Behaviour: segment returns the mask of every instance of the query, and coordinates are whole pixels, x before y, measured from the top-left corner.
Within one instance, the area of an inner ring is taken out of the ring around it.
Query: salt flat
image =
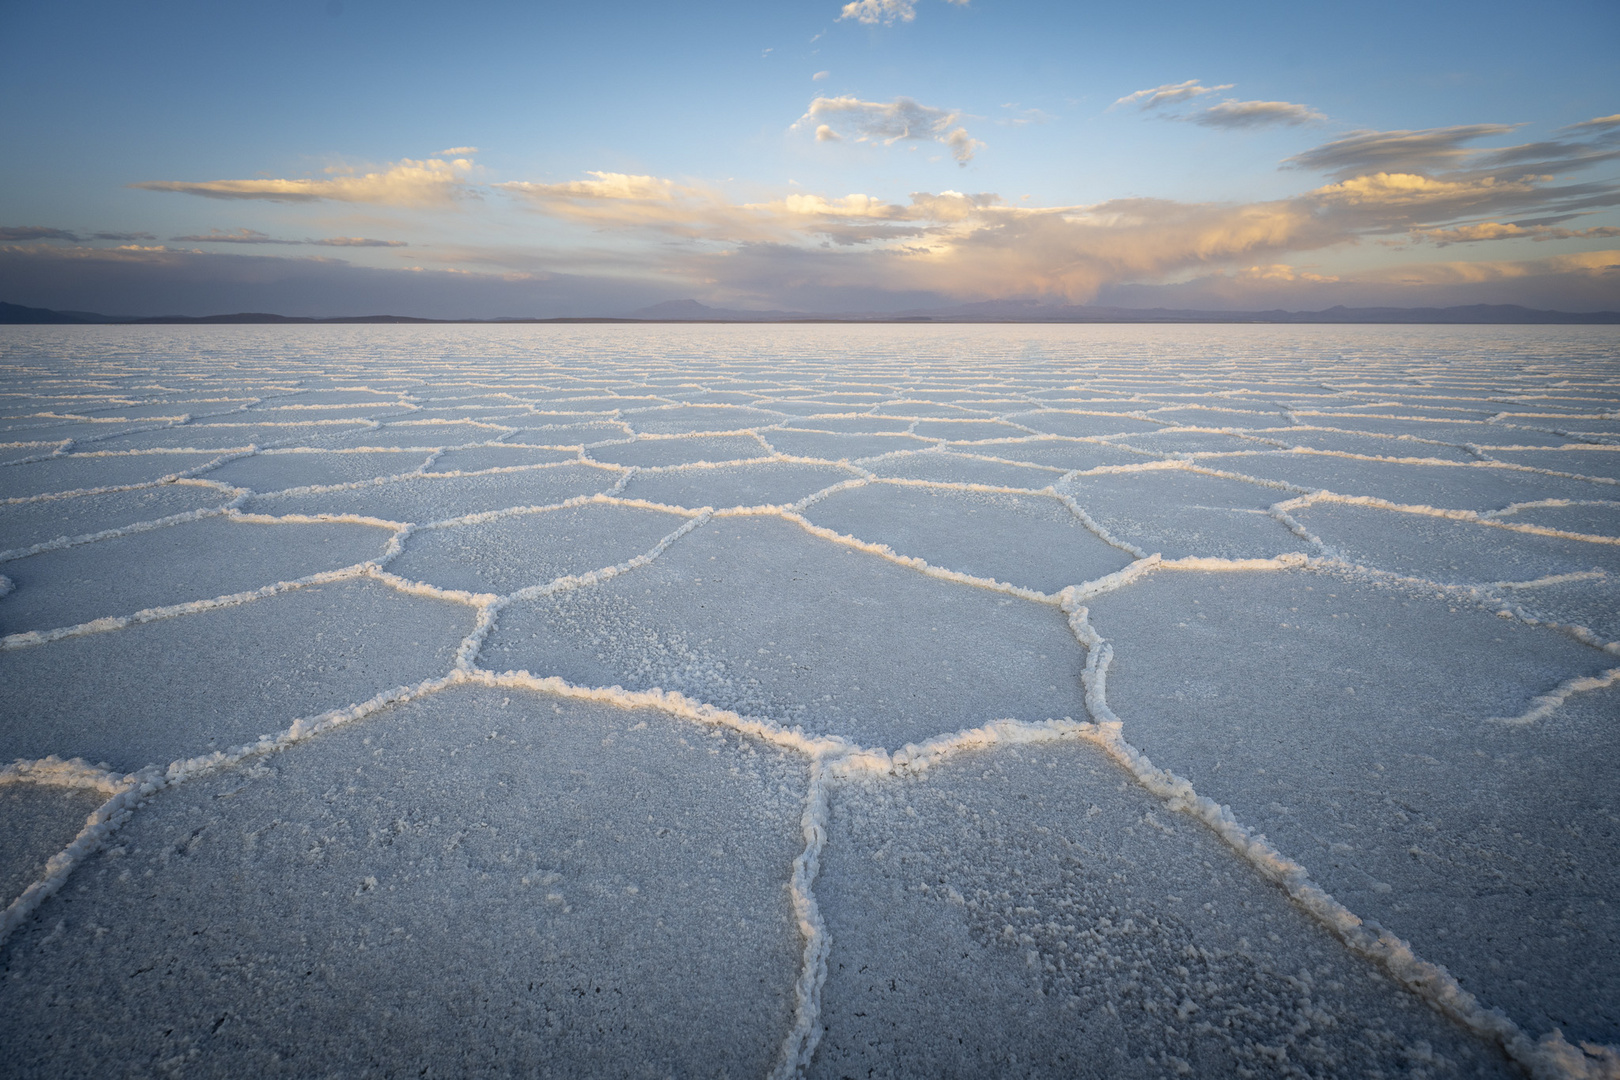
[[[0,328],[0,761],[0,1035],[6,1075],[1241,1076],[1620,1076],[1620,335],[1601,327],[630,326]]]

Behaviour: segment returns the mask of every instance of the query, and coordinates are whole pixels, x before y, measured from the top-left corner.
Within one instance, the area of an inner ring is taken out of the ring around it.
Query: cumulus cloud
[[[468,192],[467,178],[474,164],[466,158],[445,159],[431,158],[423,160],[404,159],[378,171],[362,173],[338,167],[329,168],[327,179],[259,179],[192,182],[178,181],[146,181],[129,185],[138,189],[181,193],[216,199],[239,199],[296,202],[333,201],[414,207],[449,205]]]
[[[1123,105],[1134,105],[1145,111],[1164,105],[1176,104],[1210,93],[1231,89],[1233,84],[1224,84],[1212,87],[1203,87],[1196,78],[1177,84],[1164,84],[1154,88],[1140,90],[1116,100],[1111,108]]]
[[[255,230],[243,228],[232,231],[223,231],[216,228],[205,234],[189,235],[172,237],[171,242],[210,243],[254,244],[295,245],[301,241],[274,238]]]
[[[1509,239],[1528,239],[1536,241],[1582,239],[1604,239],[1620,237],[1620,227],[1608,226],[1596,226],[1583,229],[1571,229],[1542,225],[1523,226],[1513,223],[1486,222],[1455,227],[1416,231],[1413,239],[1430,241],[1439,246],[1462,243]]]
[[[1323,114],[1303,104],[1275,101],[1248,101],[1228,100],[1194,113],[1189,119],[1200,125],[1223,128],[1251,128],[1267,126],[1298,125],[1322,121],[1327,118]]]
[[[851,20],[870,25],[892,25],[897,22],[912,22],[915,18],[915,0],[852,0],[842,7],[838,20]],[[951,4],[966,7],[969,0],[946,0]]]
[[[864,101],[852,96],[816,97],[794,127],[802,127],[815,123],[817,140],[830,141],[842,136],[833,123],[853,134],[857,142],[876,141],[888,145],[901,141],[934,141],[946,145],[959,165],[966,165],[984,145],[959,124],[960,114],[956,111],[926,106],[904,96],[888,103]]]
[[[70,242],[81,242],[83,238],[67,230],[41,226],[10,226],[0,228],[0,243],[30,243],[45,240],[62,240]]]

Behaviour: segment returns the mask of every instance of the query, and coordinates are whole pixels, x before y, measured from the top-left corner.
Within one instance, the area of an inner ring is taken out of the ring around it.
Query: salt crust
[[[0,650],[49,648],[54,641],[238,606],[334,581],[365,577],[406,593],[469,605],[477,611],[477,624],[446,673],[384,691],[366,701],[295,720],[281,732],[232,748],[116,776],[78,762],[62,762],[50,757],[17,762],[0,774],[0,783],[54,784],[108,794],[77,837],[0,916],[0,940],[11,933],[66,881],[74,866],[94,851],[147,800],[178,784],[281,751],[319,733],[412,700],[466,684],[606,702],[627,710],[653,709],[693,723],[716,726],[804,755],[811,767],[802,820],[805,848],[795,861],[789,884],[804,946],[792,1026],[782,1045],[774,1074],[795,1076],[811,1064],[820,1030],[818,1014],[830,943],[813,889],[827,835],[828,785],[848,778],[919,775],[962,752],[1075,739],[1098,747],[1168,807],[1201,821],[1352,950],[1380,964],[1396,980],[1468,1029],[1501,1046],[1512,1059],[1534,1076],[1614,1076],[1620,1068],[1617,1050],[1592,1043],[1570,1044],[1556,1028],[1536,1040],[1500,1011],[1482,1004],[1461,988],[1444,968],[1417,955],[1405,940],[1353,914],[1312,880],[1306,869],[1175,774],[1157,767],[1123,736],[1123,722],[1110,710],[1105,687],[1114,648],[1090,626],[1086,600],[1129,587],[1147,575],[1188,571],[1208,573],[1313,569],[1384,582],[1402,581],[1401,575],[1337,558],[1289,512],[1320,500],[1352,501],[1389,512],[1453,517],[1461,513],[1477,523],[1589,543],[1613,543],[1615,538],[1502,521],[1532,499],[1520,499],[1521,481],[1478,489],[1473,507],[1461,510],[1356,493],[1346,496],[1279,478],[1273,465],[1284,459],[1276,454],[1202,456],[1168,452],[1159,460],[1069,472],[1047,487],[1101,540],[1137,557],[1135,562],[1114,573],[1051,593],[963,574],[814,526],[800,513],[816,496],[788,505],[723,508],[718,513],[777,516],[825,541],[853,548],[956,586],[985,589],[1062,611],[1087,658],[1081,680],[1090,719],[997,720],[888,751],[715,708],[668,691],[574,686],[561,680],[478,667],[478,652],[503,605],[526,596],[584,588],[646,565],[683,536],[715,519],[710,507],[669,507],[691,514],[687,522],[641,556],[597,571],[539,584],[504,597],[445,590],[390,574],[385,565],[402,551],[417,524],[362,515],[320,514],[315,519],[393,526],[395,537],[381,558],[339,571],[279,583],[251,592],[159,608],[84,624],[0,639]],[[1192,556],[1168,560],[1106,530],[1065,489],[1077,477],[1168,468],[1238,480],[1281,491],[1267,513],[1306,544],[1307,551],[1244,559]],[[551,408],[570,404],[634,431],[641,414],[652,414],[639,430],[654,433],[768,433],[770,426],[796,414],[771,410],[768,393],[753,399],[760,405],[686,405],[680,395],[655,394],[631,407],[614,406],[614,378],[544,396]],[[1187,389],[1186,381],[1166,380],[1159,384],[1137,372],[1133,376],[1095,375],[1088,391],[1077,389],[1059,411],[1079,417],[1113,415],[1147,421],[1142,427],[1174,427],[1188,406],[1163,400]],[[1545,393],[1521,395],[1528,399],[1557,399],[1561,387],[1572,386],[1569,401],[1536,402],[1539,410],[1501,410],[1484,421],[1508,436],[1518,430],[1604,444],[1612,415],[1587,407],[1567,377],[1561,382],[1539,374]],[[1620,644],[1516,604],[1515,589],[1536,581],[1462,587],[1403,579],[1443,594],[1455,603],[1482,606],[1504,617],[1563,633],[1594,649],[1620,656]],[[10,497],[9,505],[161,485],[205,474],[209,468],[262,451],[256,446],[166,471],[141,466],[115,483],[31,491]],[[1615,485],[1610,478],[1493,460],[1488,446],[1520,443],[1470,441],[1458,444],[1501,477],[1544,478],[1558,499]],[[1349,409],[1344,430],[1362,432],[1354,424],[1370,417],[1422,422],[1422,412],[1372,411],[1384,407],[1396,383],[1351,378],[1319,397]],[[1616,668],[1601,675],[1567,678],[1535,699],[1529,712],[1505,722],[1530,730],[1574,697],[1613,685]],[[320,394],[296,376],[261,382],[258,396],[239,409]],[[1312,456],[1390,468],[1430,466],[1431,458],[1324,451],[1306,456],[1295,450],[1288,459]],[[145,456],[145,451],[102,453],[89,441],[66,441],[33,460],[102,458],[110,462]],[[1246,413],[1248,389],[1197,388],[1198,397],[1227,395],[1238,407],[1223,407],[1221,426],[1241,434],[1233,419]],[[406,410],[420,407],[420,400],[403,390],[377,390],[363,385],[337,394],[358,394],[357,400],[391,400]],[[1016,425],[1028,418],[1032,395],[1016,392],[1004,398],[1013,407],[985,411]],[[64,539],[62,546],[93,543],[159,524],[137,524]],[[1294,410],[1284,406],[1278,411],[1291,424],[1341,416],[1334,409]],[[170,391],[152,380],[129,384],[129,405]],[[1430,385],[1475,388],[1453,370],[1437,369],[1427,376]],[[1008,491],[995,485],[935,482],[928,486],[959,491]],[[1516,400],[1502,387],[1511,378],[1492,372],[1494,401]],[[102,387],[85,387],[89,394],[116,401],[116,375]],[[556,426],[487,424],[515,435]],[[856,416],[895,396],[878,391]],[[1276,413],[1256,412],[1255,429],[1275,422]],[[626,472],[604,498],[615,501],[630,473]],[[871,472],[833,487],[873,482]],[[881,375],[901,382],[915,375],[888,370]],[[184,427],[190,415],[153,426]],[[455,447],[426,443],[433,456]],[[222,484],[219,488],[234,499],[245,492]],[[861,377],[877,384],[880,372],[864,371]],[[1265,464],[1250,474],[1242,469],[1248,461]],[[1043,429],[1024,424],[1034,438],[1048,434]],[[965,385],[944,380],[960,398]],[[392,435],[377,445],[405,445]],[[690,375],[669,385],[692,386]],[[950,448],[971,455],[970,444]],[[1216,351],[1214,371],[1226,362]],[[524,472],[521,467],[482,474]],[[1576,495],[1576,501],[1609,501]],[[1358,412],[1358,397],[1371,403]],[[1251,373],[1247,382],[1266,381]]]

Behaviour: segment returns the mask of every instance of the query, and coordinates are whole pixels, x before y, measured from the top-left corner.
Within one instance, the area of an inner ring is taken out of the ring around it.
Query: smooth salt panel
[[[330,445],[357,447],[445,447],[484,443],[501,437],[509,431],[506,427],[465,422],[433,422],[417,423],[404,421],[384,424],[381,428],[368,429],[330,440]]]
[[[1259,439],[1219,432],[1171,430],[1119,436],[1112,441],[1120,445],[1165,454],[1210,453],[1226,453],[1252,451],[1273,451],[1279,448],[1276,444]]]
[[[410,536],[404,553],[388,565],[389,572],[444,588],[502,595],[569,575],[615,566],[646,552],[689,519],[679,514],[621,506],[589,504],[582,506],[421,531]]]
[[[1268,507],[1293,496],[1289,491],[1178,469],[1153,469],[1141,471],[1077,476],[1064,486],[1078,504],[1113,536],[1170,559],[1187,557],[1260,558],[1307,549],[1307,545],[1267,512]]]
[[[1300,447],[1370,456],[1397,458],[1427,458],[1464,463],[1479,459],[1460,447],[1412,438],[1403,439],[1392,436],[1377,436],[1349,433],[1336,430],[1306,427],[1262,429],[1256,430],[1254,434],[1283,443],[1289,449]]]
[[[1614,538],[1620,538],[1620,496],[1612,500],[1547,506],[1530,506],[1499,517],[1501,521],[1539,525],[1563,531]]]
[[[1058,499],[874,483],[837,492],[809,506],[804,513],[814,523],[867,541],[886,545],[901,554],[921,558],[936,566],[1055,594],[1065,586],[1093,580],[1123,568],[1133,557],[1095,537]]]
[[[687,437],[644,439],[631,442],[594,446],[588,452],[590,458],[601,462],[628,466],[651,467],[679,465],[701,462],[719,462],[771,457],[773,452],[756,436]]]
[[[149,483],[205,465],[219,456],[211,453],[152,453],[109,456],[94,454],[67,455],[44,460],[0,467],[0,499]]]
[[[247,505],[253,512],[271,514],[357,514],[391,521],[423,523],[513,507],[551,505],[573,497],[605,491],[615,485],[621,474],[617,469],[566,464],[516,472],[465,476],[428,475],[351,488],[304,494],[257,496]]]
[[[235,747],[286,729],[293,720],[370,699],[378,693],[448,672],[461,639],[474,627],[475,613],[471,607],[403,594],[377,581],[359,580],[306,588],[235,606],[60,640],[44,645],[0,651],[0,758],[81,757],[126,771]]]
[[[209,517],[46,552],[2,564],[16,589],[0,603],[0,635],[76,625],[101,618],[243,592],[379,558],[392,535],[389,529],[350,523],[270,524]]]
[[[853,469],[831,465],[823,466],[798,463],[773,462],[708,468],[703,467],[637,474],[626,483],[622,493],[627,497],[687,508],[777,505],[794,503],[828,487],[859,475]]]
[[[1497,460],[1542,469],[1620,481],[1620,447],[1601,449],[1593,447],[1572,448],[1535,451],[1491,451],[1490,456]],[[1620,485],[1613,488],[1613,497],[1620,498]]]
[[[878,476],[915,479],[943,483],[974,484],[1035,490],[1053,486],[1064,474],[1059,470],[989,461],[962,453],[946,451],[929,451],[865,461],[861,465]]]
[[[427,467],[427,472],[474,472],[488,469],[517,467],[574,460],[579,454],[571,450],[540,448],[497,444],[493,445],[448,450],[438,457]]]
[[[133,1063],[184,1057],[190,1071],[215,1075],[416,1074],[690,1075],[764,1076],[790,1023],[800,943],[785,884],[797,852],[805,767],[781,754],[647,710],[623,710],[518,691],[455,690],[370,717],[280,754],[165,792],[146,807],[8,945],[0,988],[0,1031],[13,1069],[102,1076]]]
[[[82,536],[225,504],[232,496],[215,487],[184,482],[132,490],[12,504],[0,511],[0,551],[16,550],[65,537]]]
[[[1597,570],[1620,574],[1620,544],[1598,544],[1515,531],[1473,522],[1326,502],[1295,511],[1292,516],[1338,555],[1360,564],[1443,583],[1487,584],[1494,582],[1523,582],[1556,575]]]
[[[1615,691],[1573,697],[1543,718],[1519,724],[1501,722],[1530,713],[1541,694],[1616,666],[1616,658],[1555,631],[1528,626],[1438,594],[1365,584],[1336,575],[1299,571],[1209,573],[1164,571],[1090,602],[1090,622],[1114,647],[1106,694],[1130,742],[1267,837],[1354,912],[1378,920],[1538,1037],[1557,1025],[1573,1040],[1620,1041],[1620,968],[1614,963],[1620,932],[1620,798],[1607,778],[1620,747]]]
[[[333,485],[416,472],[427,459],[427,451],[320,451],[303,452],[263,453],[235,459],[203,474],[203,478],[260,492],[271,492],[300,487]]]
[[[1038,431],[1061,436],[1092,437],[1161,430],[1166,424],[1120,415],[1101,415],[1085,412],[1041,411],[1015,414],[1007,417],[1010,421]]]
[[[1085,659],[1060,610],[994,591],[945,581],[818,537],[778,517],[717,518],[675,543],[653,563],[599,585],[514,604],[504,610],[478,661],[495,670],[523,669],[585,685],[674,690],[722,708],[893,747],[1007,717],[1033,721],[1085,714],[1078,679]]]
[[[1083,470],[1112,465],[1137,464],[1150,459],[1144,454],[1105,443],[1057,438],[1035,438],[985,442],[973,446],[972,454],[1058,468],[1064,470]]]
[[[978,441],[1019,436],[1026,433],[1014,425],[994,420],[972,420],[922,419],[917,422],[912,430],[918,437],[943,439],[962,442]]]
[[[223,451],[261,447],[312,445],[325,445],[340,441],[352,432],[368,430],[368,426],[356,423],[324,424],[258,425],[243,423],[188,424],[118,436],[95,444],[92,448],[98,450],[205,449]]]
[[[1283,1062],[1301,1075],[1404,1075],[1418,1067],[1468,1076],[1513,1076],[1505,1058],[1353,955],[1197,822],[1165,809],[1092,746],[1071,743],[966,754],[931,767],[919,780],[856,780],[835,786],[817,894],[832,944],[820,1018],[825,1029],[810,1076],[1274,1076]]]
[[[848,435],[783,429],[764,432],[760,436],[779,453],[791,456],[817,458],[830,461],[855,460],[906,450],[924,449],[931,445],[928,441],[904,434],[890,434]]]
[[[913,423],[910,419],[881,416],[829,414],[825,415],[813,415],[792,420],[786,424],[785,431],[803,430],[843,434],[900,434],[908,432]]]
[[[638,433],[659,434],[672,434],[709,431],[732,431],[776,424],[784,418],[780,415],[742,406],[677,406],[627,413],[621,418]]]
[[[99,791],[30,783],[0,784],[0,875],[0,911],[45,875],[47,862],[68,846],[85,826],[86,820],[109,796]]]
[[[1200,465],[1292,484],[1308,490],[1327,490],[1338,494],[1378,497],[1395,503],[1481,511],[1501,509],[1514,503],[1551,498],[1585,500],[1613,498],[1617,492],[1615,486],[1491,466],[1486,463],[1456,465],[1414,464],[1374,461],[1323,454],[1281,454],[1202,458]]]
[[[1546,581],[1496,591],[1533,618],[1560,625],[1586,627],[1604,642],[1620,642],[1620,575],[1606,574],[1600,577],[1589,575]]]

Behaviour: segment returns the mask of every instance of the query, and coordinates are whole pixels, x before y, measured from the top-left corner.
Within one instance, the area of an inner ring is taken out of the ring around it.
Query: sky
[[[126,316],[260,311],[322,316],[384,313],[453,318],[621,315],[673,299],[735,309],[851,313],[1094,305],[1240,310],[1509,303],[1574,311],[1620,309],[1620,7],[1611,0],[1542,3],[1163,3],[1135,6],[1029,0],[894,0],[593,4],[287,0],[278,4],[0,0],[0,146],[0,301]]]

